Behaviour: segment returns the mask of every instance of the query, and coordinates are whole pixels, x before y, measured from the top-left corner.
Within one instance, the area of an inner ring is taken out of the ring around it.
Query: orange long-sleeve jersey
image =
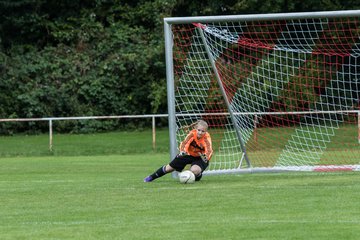
[[[181,153],[182,152],[186,152],[190,155],[196,157],[200,156],[198,155],[200,154],[205,154],[208,160],[210,160],[213,154],[212,143],[210,134],[207,132],[199,139],[197,139],[197,130],[195,129],[191,131],[190,131],[188,135],[186,137],[181,143],[179,148]]]

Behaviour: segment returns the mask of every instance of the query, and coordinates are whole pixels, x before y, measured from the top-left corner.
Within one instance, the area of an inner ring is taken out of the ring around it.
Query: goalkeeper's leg
[[[190,169],[195,175],[195,181],[200,181],[200,180],[202,177],[202,173],[208,166],[209,165],[208,162],[204,162],[202,159],[193,162],[191,167]]]
[[[156,179],[163,176],[168,173],[175,171],[173,170],[182,171],[185,167],[186,165],[190,163],[191,159],[190,156],[176,156],[175,159],[168,164],[161,167],[152,174],[148,176],[144,179],[144,182],[151,182]]]
[[[195,176],[195,181],[200,181],[202,177],[202,173],[199,174]]]
[[[158,178],[163,176],[168,173],[174,171],[174,170],[171,166],[167,165],[165,165],[161,167],[152,174],[148,176],[144,179],[144,182],[150,182]]]

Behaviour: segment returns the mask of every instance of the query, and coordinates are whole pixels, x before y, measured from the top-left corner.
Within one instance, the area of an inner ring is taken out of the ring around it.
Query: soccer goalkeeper
[[[202,177],[202,173],[208,166],[213,153],[212,146],[211,135],[207,132],[208,128],[208,124],[204,120],[200,120],[191,125],[195,128],[189,132],[185,139],[181,142],[180,147],[180,153],[168,164],[161,167],[156,171],[152,174],[148,176],[144,179],[144,182],[151,182],[156,179],[163,176],[168,173],[172,172],[175,170],[180,172],[184,169],[186,165],[191,164],[190,170],[194,173],[195,177],[195,181],[199,181]]]

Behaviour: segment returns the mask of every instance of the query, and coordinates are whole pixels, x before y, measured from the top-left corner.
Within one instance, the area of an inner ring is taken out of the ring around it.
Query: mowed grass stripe
[[[198,239],[360,239],[360,210],[358,203],[360,184],[360,175],[356,172],[252,174],[236,175],[206,176],[201,181],[191,185],[182,185],[170,176],[166,176],[151,183],[143,183],[142,179],[169,159],[169,154],[141,154],[73,157],[62,156],[2,158],[0,162],[0,239],[187,239],[194,238],[194,230]]]

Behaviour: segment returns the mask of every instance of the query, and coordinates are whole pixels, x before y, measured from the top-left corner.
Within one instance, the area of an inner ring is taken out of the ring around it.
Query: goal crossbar
[[[356,17],[360,15],[360,10],[345,10],[341,11],[331,11],[309,12],[279,13],[257,14],[235,15],[206,16],[182,17],[170,17],[164,18],[165,25],[173,24],[188,23],[194,23],[201,22],[203,23],[216,22],[247,21],[252,20],[250,21],[265,20],[276,20],[281,19],[285,20],[296,19],[319,18],[340,17]]]

